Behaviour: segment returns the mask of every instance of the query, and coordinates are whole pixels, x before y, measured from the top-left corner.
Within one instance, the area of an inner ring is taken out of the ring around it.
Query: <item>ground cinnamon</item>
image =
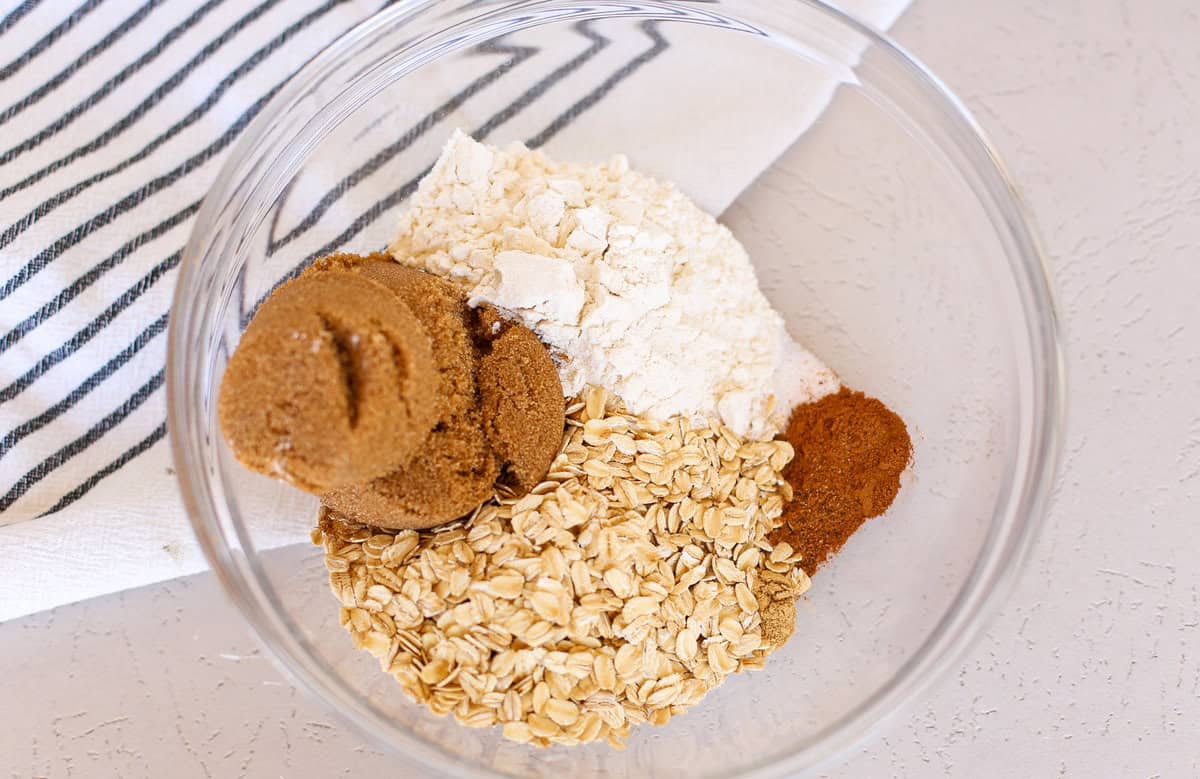
[[[772,542],[786,541],[802,555],[801,567],[811,576],[868,519],[882,514],[891,505],[900,487],[899,477],[911,459],[911,443],[904,421],[880,401],[845,388],[816,402],[797,406],[782,437],[794,446],[796,456],[782,473],[793,490],[793,499],[785,505],[781,526],[772,535]]]

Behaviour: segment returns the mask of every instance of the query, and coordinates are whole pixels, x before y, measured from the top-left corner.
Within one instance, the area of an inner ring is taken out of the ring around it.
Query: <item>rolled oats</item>
[[[699,424],[680,419],[661,422],[630,416],[603,390],[591,388],[569,406],[563,448],[545,481],[519,500],[499,494],[466,519],[431,531],[378,532],[324,515],[313,538],[324,545],[331,588],[342,605],[341,621],[357,646],[374,655],[411,699],[471,727],[501,726],[505,739],[542,746],[604,740],[619,748],[635,724],[663,724],[696,703],[730,674],[760,667],[778,639],[763,636],[761,576],[795,594],[809,584],[791,547],[770,545],[766,535],[777,526],[786,495],[780,472],[794,454],[788,443],[745,441],[724,426]]]

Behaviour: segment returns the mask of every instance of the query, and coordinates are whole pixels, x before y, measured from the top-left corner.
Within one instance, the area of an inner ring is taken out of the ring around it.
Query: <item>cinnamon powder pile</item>
[[[911,443],[904,421],[880,401],[845,388],[814,403],[802,404],[794,409],[783,437],[794,447],[796,455],[782,473],[793,490],[793,499],[785,506],[781,526],[772,534],[772,543],[787,542],[802,555],[801,567],[811,576],[867,519],[881,515],[890,506],[900,487],[899,478],[911,459]]]

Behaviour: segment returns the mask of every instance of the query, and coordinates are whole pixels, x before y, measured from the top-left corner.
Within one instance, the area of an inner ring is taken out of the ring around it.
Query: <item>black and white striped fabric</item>
[[[25,0],[0,21],[6,51],[25,51],[0,69],[4,105],[0,112],[0,198],[3,205],[0,355],[0,405],[5,423],[1,451],[0,507],[5,525],[58,511],[81,499],[109,473],[155,445],[165,434],[162,398],[163,335],[174,270],[193,215],[225,152],[286,76],[340,34],[379,8],[379,0],[263,0],[259,3],[86,0],[67,10],[62,0]]]
[[[164,386],[165,332],[176,267],[193,218],[228,149],[288,77],[325,45],[388,3],[374,0],[25,0],[0,5],[0,550],[7,572],[0,579],[0,620],[65,603],[202,569],[179,503],[166,444]],[[655,77],[649,64],[670,52],[670,40],[648,26],[638,41],[618,45],[584,28],[579,49],[560,52],[523,51],[460,94],[463,101],[487,101],[488,85],[520,63],[529,75],[528,101],[549,101],[534,139],[543,143],[626,81]],[[772,159],[766,155],[729,178],[700,203],[718,211]],[[891,24],[906,0],[857,0],[851,10],[882,27]],[[757,153],[775,155],[807,125],[784,129]],[[527,107],[519,100],[493,113],[504,123]],[[453,127],[427,122],[420,130],[445,136]],[[570,77],[571,90],[543,97],[555,83]],[[290,230],[305,232],[313,223],[302,221]],[[378,211],[349,222],[378,219]]]

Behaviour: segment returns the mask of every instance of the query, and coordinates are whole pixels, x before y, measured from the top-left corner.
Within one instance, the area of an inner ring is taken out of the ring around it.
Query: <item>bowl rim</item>
[[[1035,222],[992,142],[962,102],[933,73],[887,35],[822,0],[786,0],[815,10],[866,38],[870,46],[901,64],[956,125],[965,151],[989,181],[988,192],[1002,203],[1010,218],[991,222],[1014,251],[1007,251],[1025,312],[1030,358],[1033,362],[1030,447],[1022,463],[1012,466],[1008,494],[999,496],[986,536],[970,572],[935,627],[911,655],[872,696],[818,731],[810,744],[790,753],[768,754],[747,770],[746,776],[794,775],[830,762],[870,736],[961,661],[997,613],[1024,568],[1046,512],[1059,460],[1064,431],[1065,375],[1058,313],[1045,255]],[[215,529],[216,521],[207,515],[207,487],[192,478],[202,467],[186,421],[191,403],[188,360],[189,314],[194,308],[190,283],[204,255],[199,227],[216,216],[222,191],[214,184],[196,218],[180,264],[169,325],[166,374],[169,436],[182,498],[197,539],[222,588],[276,664],[313,699],[331,709],[369,740],[417,761],[425,769],[443,774],[451,767],[466,775],[503,776],[393,726],[391,738],[379,732],[372,709],[347,696],[345,687],[309,655],[277,614],[266,608],[273,598],[257,578],[258,564],[242,553],[249,539],[242,536],[236,549]],[[240,165],[270,130],[270,118],[302,98],[305,85],[335,65],[344,51],[382,29],[444,4],[444,0],[403,0],[370,16],[325,48],[287,81],[238,140],[215,181],[242,188]],[[504,8],[563,4],[567,0],[497,0]],[[638,5],[667,7],[687,0],[639,0]],[[591,7],[617,6],[615,0],[593,0]]]

